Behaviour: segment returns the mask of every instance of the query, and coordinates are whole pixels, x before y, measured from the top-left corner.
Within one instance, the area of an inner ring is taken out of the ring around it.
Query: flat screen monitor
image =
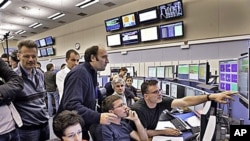
[[[132,13],[125,15],[121,16],[122,22],[122,24],[123,28],[127,28],[134,27],[138,25],[137,14],[138,13]]]
[[[97,79],[98,85],[99,87],[103,87],[103,78],[100,76],[98,76]]]
[[[148,77],[156,77],[156,67],[154,66],[149,66],[148,69]]]
[[[158,27],[156,26],[151,27],[142,29],[140,29],[140,34],[141,42],[143,42],[154,41],[159,40],[158,31]]]
[[[144,81],[144,80],[143,76],[142,78],[135,78],[138,80],[137,87],[135,88],[140,89],[141,89],[141,86]]]
[[[133,85],[136,89],[138,86],[138,79],[134,78],[133,77],[132,87]]]
[[[216,127],[217,123],[216,116],[212,115],[210,115],[208,119],[208,122],[205,130],[204,133],[202,140],[203,141],[216,141],[216,135],[217,131],[216,133],[217,125]]]
[[[54,38],[53,40],[52,36],[49,36],[45,38],[45,41],[47,46],[52,45],[54,45]]]
[[[55,55],[55,52],[53,47],[48,47],[47,49],[46,47],[48,56],[52,56]]]
[[[189,65],[187,64],[179,64],[177,67],[178,72],[177,77],[178,75],[178,79],[188,79],[189,77]]]
[[[113,18],[105,20],[105,27],[107,32],[116,31],[121,29],[121,18],[120,17],[116,17],[114,18]]]
[[[105,84],[109,82],[110,80],[110,76],[99,76],[102,77],[102,82],[104,88]]]
[[[184,36],[184,25],[182,21],[180,22],[179,22],[168,24],[160,25],[159,27],[160,39],[169,39],[173,38],[182,37]]]
[[[107,35],[106,38],[107,42],[107,46],[112,47],[119,46],[123,45],[121,43],[121,38],[120,34],[114,34],[112,35]]]
[[[190,64],[189,67],[189,79],[192,80],[197,80],[198,82],[199,78],[198,75],[199,77],[199,64]]]
[[[199,76],[198,74],[199,79],[198,77],[199,82],[202,82],[206,84],[208,83],[210,75],[209,77],[210,69],[210,67],[208,62],[206,63],[200,63],[199,66],[199,72],[198,70]]]
[[[177,84],[175,83],[171,83],[170,86],[170,96],[174,98],[177,98]]]
[[[227,90],[228,91],[237,91],[238,87],[237,85],[238,83],[238,75],[237,77],[238,71],[238,64],[237,59],[231,59],[227,60],[220,60],[219,63],[219,90],[223,91]]]
[[[45,48],[41,48],[40,51],[42,57],[44,57],[48,56],[47,51],[47,49]]]
[[[135,31],[129,31],[121,33],[122,43],[124,45],[136,44],[139,43],[140,38],[139,37],[139,31],[137,30],[133,30]]]
[[[38,57],[42,57],[41,54],[40,49],[37,50],[37,55]]]
[[[156,77],[159,78],[164,78],[165,76],[165,66],[157,66],[156,69]]]
[[[149,23],[155,22],[159,21],[159,15],[158,8],[156,7],[151,7],[153,8],[143,9],[145,10],[138,11],[138,16],[139,22],[140,24]]]
[[[204,105],[200,118],[200,123],[201,121],[200,126],[201,124],[200,129],[201,129],[200,134],[200,139],[203,139],[207,126],[211,126],[209,125],[208,124],[208,123],[210,116],[216,116],[216,109],[217,107],[215,102],[213,101],[206,101],[208,102],[204,103]],[[216,137],[214,136],[213,136],[214,138]]]
[[[126,67],[128,71],[127,70],[127,75],[132,76],[133,78],[134,74],[135,70],[134,71],[134,66],[126,66]]]
[[[168,65],[170,66],[165,66],[165,78],[173,79],[174,77],[174,67],[176,66],[172,65]]]
[[[164,79],[161,83],[161,87],[163,94],[165,94],[169,96],[170,96],[170,82],[168,81],[164,81]]]
[[[40,41],[39,40],[35,40],[35,42],[38,48],[42,47],[40,45]]]
[[[45,47],[46,46],[46,42],[45,39],[41,39],[39,40],[40,46],[41,47]]]
[[[249,95],[249,60],[248,55],[244,56],[243,56],[239,58],[238,59],[238,88],[239,98],[245,102],[246,103],[248,103]]]
[[[165,20],[174,19],[180,17],[182,17],[184,15],[183,4],[181,0],[178,0],[176,1],[164,4],[159,6],[160,19],[167,19]]]

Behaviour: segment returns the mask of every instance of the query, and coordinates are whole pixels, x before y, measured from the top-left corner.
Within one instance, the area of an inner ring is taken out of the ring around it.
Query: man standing
[[[106,124],[110,124],[117,116],[111,113],[99,113],[95,110],[96,106],[97,90],[97,71],[104,71],[106,67],[107,63],[109,63],[108,56],[107,52],[104,47],[93,46],[85,50],[84,56],[85,62],[75,67],[76,68],[69,72],[65,79],[63,95],[59,108],[58,113],[64,110],[74,110],[78,111],[78,114],[82,116],[85,122],[85,126],[83,128],[83,139],[89,139],[88,132],[90,125],[95,123]]]
[[[13,101],[16,95],[18,95],[21,90],[22,90],[23,86],[23,82],[22,78],[17,75],[14,71],[12,71],[10,67],[0,58],[0,76],[6,83],[1,82],[2,85],[0,85],[0,112],[1,110],[0,117],[0,141],[20,141],[18,133],[15,126],[15,119],[14,114],[10,107],[11,101]]]
[[[20,61],[17,68],[16,73],[23,78],[24,82],[24,86],[23,90],[19,92],[15,99],[14,103],[18,111],[21,116],[23,122],[23,126],[18,129],[21,141],[43,141],[49,139],[49,126],[48,122],[49,116],[47,110],[45,101],[45,97],[46,93],[44,85],[44,74],[38,69],[36,69],[37,59],[37,50],[38,52],[37,46],[35,42],[30,40],[23,40],[18,45],[18,57]]]
[[[79,64],[79,60],[80,56],[78,52],[75,50],[71,49],[66,52],[66,66],[64,68],[57,72],[56,77],[56,83],[59,93],[59,103],[60,103],[63,93],[64,85],[64,81],[66,76],[70,71],[71,70],[76,66]]]
[[[56,73],[54,71],[54,64],[50,63],[46,65],[47,72],[44,73],[45,80],[45,84],[47,92],[48,108],[49,116],[51,117],[53,116],[53,112],[52,99],[53,98],[55,104],[56,110],[57,112],[59,105],[59,95],[57,90],[56,81]]]

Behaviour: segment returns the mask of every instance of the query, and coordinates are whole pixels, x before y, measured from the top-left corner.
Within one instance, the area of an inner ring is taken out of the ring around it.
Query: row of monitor
[[[176,66],[176,70],[177,78],[180,79],[185,79],[192,80],[200,82],[205,83],[207,84],[209,80],[210,70],[210,68],[209,63],[200,63],[198,64],[180,64]],[[173,65],[170,65],[166,66],[149,66],[148,69],[148,77],[163,78],[167,78],[171,79],[175,78],[175,66]]]
[[[55,55],[55,49],[52,47],[48,47],[46,48],[42,48],[38,49],[38,57],[44,57],[51,56]]]
[[[107,46],[112,47],[124,45],[139,44],[137,43],[144,42],[155,41],[163,39],[170,39],[174,38],[183,37],[184,35],[184,25],[183,21],[179,21],[179,22],[172,23],[156,26],[155,26],[144,28],[137,30],[133,30],[115,34],[109,35],[106,36],[107,44]]]
[[[247,105],[249,105],[249,61],[249,56],[247,55],[245,55],[238,58],[233,59],[223,60],[219,61],[219,90],[224,91],[226,90],[231,91],[238,91],[240,100],[243,102]]]
[[[125,29],[138,26],[141,24],[149,23],[158,22],[161,20],[168,20],[178,18],[183,16],[184,14],[183,5],[182,0],[176,0],[178,1],[171,2],[154,7],[149,8],[135,12],[127,14],[109,19],[105,20],[105,27],[107,32],[117,31],[118,30]]]
[[[37,40],[35,40],[35,44],[36,43],[38,48],[43,47],[50,46],[55,44],[55,41],[52,36],[50,36]]]

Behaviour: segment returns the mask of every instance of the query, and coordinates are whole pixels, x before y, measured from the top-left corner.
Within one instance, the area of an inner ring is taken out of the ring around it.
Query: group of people
[[[85,62],[78,65],[80,56],[75,50],[71,50],[66,53],[66,64],[65,68],[56,73],[56,85],[60,96],[61,96],[56,114],[53,118],[53,130],[56,136],[61,140],[66,141],[75,139],[76,141],[89,140],[89,132],[92,128],[91,134],[95,140],[99,141],[122,140],[132,140],[130,139],[145,141],[154,136],[159,135],[170,135],[177,136],[181,133],[175,129],[167,128],[164,130],[155,130],[159,117],[163,110],[178,107],[185,107],[203,103],[209,100],[213,100],[220,103],[228,103],[228,98],[230,101],[235,93],[228,91],[209,95],[189,96],[179,99],[172,99],[162,96],[157,80],[146,80],[141,86],[141,92],[144,97],[139,99],[133,92],[132,88],[127,88],[131,95],[129,96],[125,95],[125,81],[132,83],[132,78],[128,77],[118,76],[113,78],[111,85],[114,90],[113,94],[106,97],[102,102],[102,112],[96,111],[96,100],[98,95],[97,72],[104,71],[109,61],[108,54],[104,46],[93,46],[86,49],[84,53]],[[41,70],[36,68],[37,60],[37,46],[34,41],[29,40],[19,41],[17,54],[19,61],[17,67],[14,71],[0,58],[0,76],[4,81],[0,88],[0,107],[1,111],[0,118],[0,141],[22,141],[26,140],[33,141],[43,141],[48,140],[50,131],[48,122],[49,118],[49,112],[44,99],[48,92],[54,92],[55,89],[47,90],[44,81],[52,77],[45,77]],[[53,70],[51,66],[47,66],[47,70]],[[129,104],[128,99],[134,101]]]

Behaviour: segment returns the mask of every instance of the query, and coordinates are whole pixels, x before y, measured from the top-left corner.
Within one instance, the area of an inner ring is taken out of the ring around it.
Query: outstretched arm
[[[224,92],[211,94],[207,95],[208,94],[203,95],[193,96],[187,96],[183,98],[179,99],[174,99],[171,105],[172,108],[181,107],[193,106],[199,104],[203,103],[209,100],[213,100],[219,103],[224,104],[228,103],[230,101],[228,100],[233,100],[232,96],[236,94],[237,92],[226,91]]]

